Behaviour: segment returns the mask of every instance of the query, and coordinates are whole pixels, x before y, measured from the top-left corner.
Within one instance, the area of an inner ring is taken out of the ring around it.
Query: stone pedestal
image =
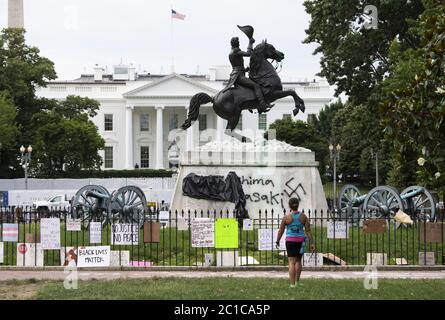
[[[191,210],[192,214],[196,210],[200,216],[201,209],[207,217],[207,211],[220,213],[222,209],[225,217],[227,210],[231,212],[234,208],[234,203],[193,199],[182,194],[182,181],[190,172],[199,175],[220,175],[225,177],[230,171],[234,171],[241,179],[247,202],[246,207],[251,218],[255,219],[264,218],[273,216],[281,217],[284,210],[288,210],[288,201],[290,197],[296,197],[300,199],[300,209],[311,210],[311,218],[315,217],[314,210],[317,210],[317,217],[321,217],[321,209],[326,216],[327,204],[314,153],[307,149],[293,146],[276,140],[268,141],[264,139],[249,143],[242,143],[235,139],[222,142],[215,141],[182,153],[180,160],[180,169],[170,208],[179,212]]]

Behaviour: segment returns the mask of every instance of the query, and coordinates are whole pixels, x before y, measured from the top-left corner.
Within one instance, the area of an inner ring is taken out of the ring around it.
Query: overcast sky
[[[210,65],[227,65],[231,36],[239,36],[242,48],[247,46],[247,38],[235,26],[249,24],[255,27],[254,37],[258,42],[265,38],[279,50],[286,54],[281,74],[287,81],[305,78],[312,79],[319,70],[319,57],[313,56],[314,45],[302,44],[310,19],[303,6],[303,0],[174,0],[170,1],[158,0],[24,0],[25,12],[25,25],[28,43],[39,47],[42,54],[54,62],[59,79],[74,79],[84,72],[92,73],[92,68],[96,63],[108,67],[109,72],[112,66],[121,63],[128,64],[133,63],[138,70],[154,73],[169,73],[171,69],[172,51],[170,7],[187,16],[185,21],[173,19],[173,40],[175,71],[181,73],[206,73]],[[7,26],[7,0],[0,0],[0,28]]]

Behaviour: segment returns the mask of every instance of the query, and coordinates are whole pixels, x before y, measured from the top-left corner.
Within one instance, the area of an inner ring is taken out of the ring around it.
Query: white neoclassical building
[[[178,152],[182,148],[188,149],[213,139],[221,139],[226,125],[225,121],[217,117],[210,104],[201,107],[199,119],[191,128],[184,132],[178,129],[186,118],[189,102],[192,96],[199,92],[205,92],[213,97],[227,82],[231,69],[226,66],[211,67],[207,75],[189,75],[172,73],[168,75],[138,74],[133,66],[118,65],[113,68],[112,73],[106,73],[104,69],[96,66],[93,74],[83,74],[80,78],[70,81],[53,81],[37,90],[37,95],[45,98],[62,99],[69,95],[77,95],[98,100],[100,104],[100,110],[93,119],[105,141],[106,148],[100,153],[104,160],[102,169],[163,168],[168,168],[176,164]],[[286,98],[276,101],[274,107],[266,114],[243,112],[237,129],[247,131],[266,130],[269,124],[285,117],[304,120],[311,114],[318,114],[321,109],[331,101],[332,97],[328,83],[321,80],[315,81],[283,82],[284,89],[293,89],[306,103],[306,112],[293,117],[292,112],[294,105],[292,98]]]

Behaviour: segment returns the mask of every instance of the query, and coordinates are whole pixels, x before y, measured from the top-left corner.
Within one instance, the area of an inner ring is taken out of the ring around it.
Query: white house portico
[[[215,139],[222,140],[226,121],[216,116],[210,104],[201,107],[199,119],[185,132],[178,129],[186,118],[191,97],[201,91],[213,96],[221,90],[228,79],[230,69],[226,67],[216,67],[210,70],[210,75],[183,75],[177,74],[163,75],[137,74],[132,66],[115,66],[112,74],[106,74],[102,68],[96,67],[92,75],[83,75],[78,79],[71,81],[50,81],[45,88],[38,88],[37,94],[43,98],[62,99],[69,95],[78,95],[98,100],[101,108],[93,119],[105,141],[105,148],[101,153],[104,160],[102,169],[168,168],[176,164],[179,150],[188,150],[197,145]],[[303,82],[282,83],[285,88],[295,90],[306,103],[306,113],[293,116],[292,112],[294,104],[292,98],[287,98],[276,101],[273,109],[265,115],[261,115],[244,112],[237,129],[265,130],[269,124],[284,117],[305,120],[309,114],[316,114],[332,99],[328,85],[325,81]]]

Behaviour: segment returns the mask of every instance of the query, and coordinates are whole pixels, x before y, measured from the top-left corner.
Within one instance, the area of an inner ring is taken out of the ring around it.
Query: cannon
[[[394,217],[399,209],[411,216],[427,221],[435,221],[436,217],[436,201],[432,194],[425,188],[420,186],[411,186],[405,189],[400,194],[396,188],[389,186],[378,186],[369,191],[367,194],[361,194],[360,190],[354,185],[348,184],[341,189],[338,201],[338,213],[341,218],[346,218],[356,222],[364,211],[370,218],[385,218]]]
[[[138,224],[140,228],[143,224],[147,210],[147,202],[143,191],[139,188],[135,186],[126,186],[119,189],[110,194],[108,190],[102,186],[94,185],[87,185],[78,190],[77,194],[73,197],[71,206],[72,212],[72,217],[76,219],[81,219],[83,225],[88,228],[90,221],[99,221],[104,225],[117,220],[122,223],[131,223]]]

